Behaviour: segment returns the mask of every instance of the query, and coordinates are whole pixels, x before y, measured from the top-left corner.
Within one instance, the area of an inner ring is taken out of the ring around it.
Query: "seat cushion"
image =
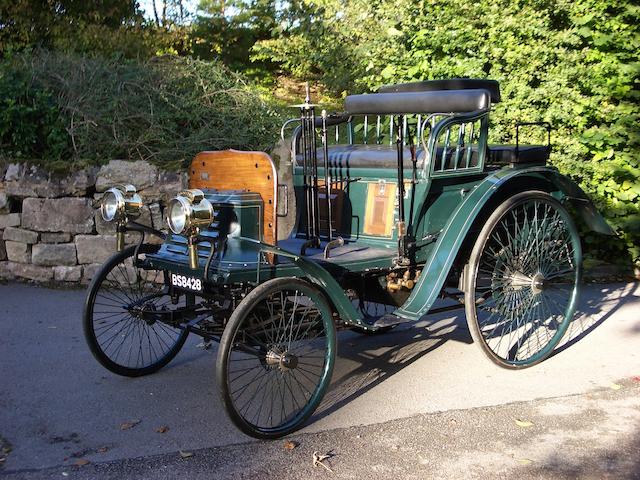
[[[329,147],[329,165],[334,168],[397,168],[397,150],[395,145],[363,144],[356,145],[334,145]],[[403,159],[405,168],[411,168],[411,154],[409,148],[405,147],[403,154]],[[421,148],[416,149],[417,167],[421,168],[425,158],[424,150]],[[318,165],[322,167],[324,160],[324,155],[322,149],[317,149]],[[303,166],[303,158],[302,154],[296,154],[296,166]]]
[[[549,157],[549,148],[544,145],[519,145],[518,149],[515,145],[490,145],[488,149],[489,153],[487,163],[492,164],[525,164],[534,163],[545,164]]]
[[[334,145],[329,147],[329,165],[333,168],[374,168],[397,169],[397,150],[395,145],[363,144],[357,145]],[[442,165],[444,147],[437,147],[434,170],[454,168],[453,162],[456,148],[452,147],[447,150],[445,165]],[[416,168],[421,169],[424,165],[426,157],[424,148],[416,148]],[[478,166],[478,151],[477,146],[473,145],[471,151],[471,156],[469,160],[469,167]],[[405,147],[403,153],[404,168],[412,168],[410,148]],[[323,167],[324,157],[322,149],[318,149],[317,154],[319,167]],[[303,166],[303,158],[302,154],[296,154],[296,166]],[[460,163],[466,163],[465,154],[461,152]],[[458,168],[462,168],[459,163]]]

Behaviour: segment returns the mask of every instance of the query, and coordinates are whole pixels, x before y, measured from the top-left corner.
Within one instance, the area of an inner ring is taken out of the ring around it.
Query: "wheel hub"
[[[537,294],[542,292],[546,287],[547,283],[547,281],[544,276],[540,273],[537,273],[533,278],[531,284],[532,291]]]
[[[298,362],[298,357],[295,355],[288,352],[280,353],[275,350],[268,350],[266,357],[266,361],[267,365],[273,366],[277,366],[283,370],[287,369],[288,370],[297,368]]]
[[[152,302],[148,302],[142,305],[135,305],[129,308],[129,311],[133,317],[139,320],[145,321],[149,325],[153,325],[156,321],[155,314],[157,310],[156,306]]]
[[[532,290],[534,294],[538,294],[542,292],[546,287],[547,281],[543,274],[539,272],[532,277],[524,274],[520,272],[514,272],[509,278],[512,289],[517,290],[528,287]]]

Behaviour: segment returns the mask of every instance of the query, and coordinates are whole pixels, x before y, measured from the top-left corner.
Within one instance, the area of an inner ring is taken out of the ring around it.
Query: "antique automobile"
[[[223,404],[236,427],[256,438],[277,438],[299,429],[318,407],[329,386],[337,350],[336,329],[352,328],[363,334],[376,334],[435,312],[464,307],[471,336],[492,362],[514,370],[537,364],[554,352],[575,314],[582,274],[582,253],[577,224],[604,234],[613,233],[582,190],[547,163],[550,151],[550,124],[516,124],[514,145],[488,145],[490,107],[500,100],[499,83],[491,80],[453,79],[384,86],[377,93],[347,96],[342,113],[317,112],[308,95],[297,116],[281,128],[286,152],[276,163],[265,153],[228,150],[198,153],[189,167],[189,186],[165,206],[168,234],[134,222],[144,202],[133,185],[114,186],[102,196],[101,216],[117,224],[118,250],[92,279],[82,320],[87,341],[97,361],[114,373],[133,377],[156,372],[174,358],[191,332],[218,343],[216,377]],[[545,145],[522,145],[519,140],[524,128],[541,132]],[[140,233],[140,242],[127,247],[124,241]],[[148,243],[149,235],[161,240]]]

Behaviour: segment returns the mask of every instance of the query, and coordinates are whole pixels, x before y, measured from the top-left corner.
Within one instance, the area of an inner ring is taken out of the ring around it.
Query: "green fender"
[[[462,244],[475,219],[490,198],[499,188],[515,178],[530,177],[546,179],[562,192],[573,204],[579,214],[591,229],[600,233],[611,235],[615,234],[579,186],[550,167],[540,167],[521,169],[503,169],[485,178],[469,193],[451,217],[439,236],[431,255],[426,262],[419,279],[410,296],[404,304],[393,313],[399,317],[416,320],[428,312],[439,294]]]
[[[275,246],[245,237],[242,237],[237,240],[251,244],[259,250],[263,252],[285,257],[290,259],[296,266],[299,270],[299,276],[306,278],[320,288],[333,304],[341,320],[353,323],[360,325],[363,324],[362,319],[355,309],[352,303],[345,294],[344,290],[328,271],[313,261],[308,260],[297,254],[292,253],[279,247]]]

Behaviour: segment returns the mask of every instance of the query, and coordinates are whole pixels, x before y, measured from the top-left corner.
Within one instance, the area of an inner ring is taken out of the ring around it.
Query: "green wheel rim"
[[[262,285],[250,293],[233,314],[222,340],[219,379],[224,401],[232,420],[247,434],[260,438],[274,438],[285,435],[301,427],[319,405],[329,385],[335,357],[336,339],[331,309],[321,293],[305,282],[294,279],[276,279]]]
[[[560,203],[548,195],[540,192],[525,192],[514,197],[494,213],[479,236],[471,261],[472,286],[471,308],[467,308],[473,318],[472,332],[492,359],[503,366],[518,368],[534,365],[549,356],[561,340],[574,316],[580,287],[582,254],[578,232],[570,216]]]
[[[154,311],[176,311],[185,306],[187,298],[183,297],[175,304],[165,288],[165,274],[163,270],[144,269],[134,265],[135,247],[132,246],[112,256],[95,275],[90,286],[84,309],[83,322],[85,337],[93,354],[103,366],[117,374],[128,376],[139,376],[153,373],[168,363],[180,350],[188,335],[187,331],[170,324],[151,320]],[[148,253],[155,253],[158,247],[145,244],[140,247],[139,254],[141,258]]]

